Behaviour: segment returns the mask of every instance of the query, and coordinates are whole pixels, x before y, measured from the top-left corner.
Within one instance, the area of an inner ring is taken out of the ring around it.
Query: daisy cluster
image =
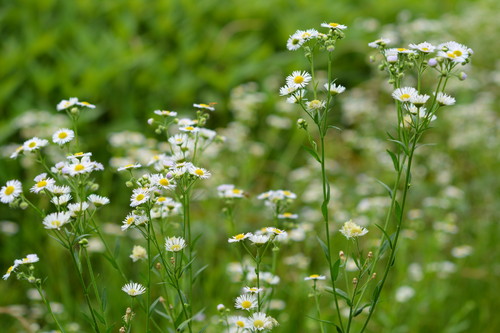
[[[15,259],[13,265],[8,268],[6,273],[1,277],[5,280],[7,280],[10,276],[13,273],[19,268],[17,267],[24,265],[34,263],[39,261],[39,257],[35,254],[30,254],[25,257],[20,259]]]
[[[135,187],[130,198],[130,206],[134,209],[123,220],[122,230],[126,230],[133,226],[138,226],[146,223],[149,216],[154,219],[165,218],[179,213],[182,207],[181,200],[182,195],[192,187],[197,181],[211,178],[211,172],[206,169],[196,165],[195,162],[202,152],[218,138],[216,132],[203,127],[208,119],[207,111],[211,112],[215,110],[212,104],[193,104],[197,111],[197,119],[177,118],[177,111],[155,110],[154,114],[160,117],[160,119],[151,118],[147,123],[157,126],[156,132],[160,134],[166,134],[169,153],[158,152],[150,157],[144,165],[140,163],[129,163],[116,170],[128,172],[131,178],[128,184]],[[133,175],[135,171],[143,173],[138,179]],[[148,169],[153,169],[153,172],[148,172]],[[237,190],[233,194],[237,196]]]

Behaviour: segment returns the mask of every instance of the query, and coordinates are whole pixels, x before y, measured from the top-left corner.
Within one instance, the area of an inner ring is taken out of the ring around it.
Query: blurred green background
[[[375,219],[379,212],[363,211],[358,202],[384,193],[370,178],[390,179],[390,173],[380,159],[386,147],[385,132],[390,129],[385,111],[389,100],[384,77],[368,59],[372,53],[366,43],[383,36],[394,40],[397,46],[413,42],[457,40],[475,51],[466,82],[450,86],[459,104],[442,117],[425,141],[436,144],[421,151],[415,178],[407,236],[392,279],[376,316],[373,332],[499,332],[500,257],[498,248],[500,183],[499,108],[500,63],[498,59],[499,5],[495,0],[463,1],[296,1],[274,0],[235,1],[143,1],[139,0],[91,1],[20,0],[0,3],[0,143],[5,157],[0,161],[0,183],[13,178],[25,179],[28,184],[40,171],[30,163],[9,160],[10,143],[20,143],[49,125],[65,123],[56,116],[55,106],[60,100],[75,96],[97,105],[97,109],[82,119],[81,132],[88,150],[107,167],[109,159],[118,152],[107,143],[111,132],[126,130],[140,131],[149,137],[155,136],[145,123],[155,108],[186,112],[194,102],[218,102],[209,128],[230,128],[224,134],[241,135],[220,152],[225,159],[214,158],[207,167],[217,174],[211,185],[234,182],[254,195],[267,190],[285,187],[306,195],[310,181],[300,173],[310,167],[300,146],[304,138],[291,124],[301,115],[280,105],[277,90],[290,71],[307,68],[301,52],[287,52],[285,45],[288,36],[298,29],[317,28],[324,21],[334,21],[348,25],[347,38],[340,42],[335,54],[336,62],[335,74],[348,89],[334,120],[345,131],[332,136],[332,180],[339,193],[336,220],[356,214]],[[6,269],[13,259],[32,252],[46,253],[41,270],[49,276],[50,292],[54,299],[65,304],[66,320],[82,321],[78,304],[72,304],[72,286],[65,282],[75,277],[59,269],[67,259],[66,254],[48,237],[34,214],[1,207],[1,220],[19,225],[15,233],[4,223],[0,232],[0,270]],[[200,295],[207,296],[208,315],[213,315],[218,302],[230,305],[239,287],[223,293],[216,287],[228,279],[219,261],[209,255],[215,252],[227,261],[226,233],[217,233],[217,221],[221,219],[220,206],[200,202],[195,217],[213,227],[202,242],[209,250],[199,260],[213,265],[219,272],[209,273]],[[314,322],[303,317],[296,305],[311,301],[300,278],[325,264],[322,258],[313,257],[318,245],[313,242],[293,248],[313,260],[288,282],[301,287],[278,294],[288,305],[277,332],[315,332]],[[111,196],[115,208],[101,211],[102,221],[119,225],[127,211],[128,193],[120,177],[109,172],[99,179],[102,194]],[[24,286],[12,279],[0,283],[0,306],[31,303]],[[265,214],[255,201],[242,204],[242,227],[257,226]],[[394,296],[400,285],[412,286],[417,294],[407,302],[395,303]],[[109,285],[121,283],[104,261],[95,261]],[[21,326],[12,316],[0,314],[6,332],[22,332]],[[117,237],[124,266],[133,240]],[[457,245],[470,245],[474,252],[464,259],[450,254]],[[258,96],[254,106],[247,109],[241,107],[244,96]],[[118,323],[125,306],[118,305],[109,312]],[[422,267],[422,278],[412,278],[410,267]],[[50,114],[25,113],[31,110],[48,110]],[[317,208],[312,198],[304,207]],[[239,156],[238,149],[251,152],[248,156]],[[235,87],[254,81],[256,86]],[[45,322],[31,312],[27,316]],[[141,276],[132,268],[130,275]]]

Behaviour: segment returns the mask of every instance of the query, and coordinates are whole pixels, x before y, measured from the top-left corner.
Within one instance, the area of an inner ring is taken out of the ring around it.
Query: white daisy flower
[[[143,294],[146,292],[146,288],[140,284],[131,282],[132,283],[127,284],[122,287],[122,291],[133,297]]]
[[[177,123],[179,127],[189,126],[193,126],[197,125],[197,120],[193,120],[188,118],[181,118],[183,119],[179,119]]]
[[[246,286],[243,288],[243,292],[246,293],[251,293],[256,294],[261,293],[264,289],[265,288],[250,287]]]
[[[76,159],[76,158],[71,160],[70,163],[66,164],[62,169],[62,173],[64,174],[68,174],[73,177],[77,175],[82,174],[89,173],[93,171],[96,165],[95,163],[91,161],[88,157],[85,157],[80,160]]]
[[[78,159],[76,158],[91,157],[92,155],[92,153],[90,152],[82,153],[84,152],[78,152],[68,156],[66,158],[69,160]]]
[[[168,139],[169,143],[176,146],[182,146],[186,144],[188,140],[188,136],[185,134],[177,134],[173,136],[172,136]]]
[[[282,195],[287,198],[290,199],[295,199],[297,198],[296,194],[290,191],[286,190],[280,190],[276,191],[277,196],[278,195]]]
[[[316,274],[313,274],[309,276],[304,278],[304,280],[325,280],[326,278],[325,276]]]
[[[294,214],[289,212],[285,212],[283,213],[278,215],[278,218],[281,219],[298,219],[298,214]]]
[[[178,252],[185,248],[187,245],[185,241],[182,237],[168,237],[170,238],[166,238],[166,243],[165,245],[166,251],[171,252]]]
[[[390,44],[390,40],[385,38],[381,38],[369,43],[368,42],[368,46],[372,48],[376,48],[383,47],[388,46],[386,45]]]
[[[320,110],[325,108],[327,102],[315,99],[306,103],[307,110],[314,111]]]
[[[34,263],[39,261],[39,256],[38,258],[37,254],[29,254],[24,258],[15,260],[14,263],[15,267],[17,265]]]
[[[188,126],[179,127],[179,130],[183,132],[191,133],[195,133],[199,131],[199,128],[197,127],[192,126],[188,125]]]
[[[267,235],[257,235],[253,234],[249,236],[249,239],[253,244],[258,245],[262,245],[266,243],[270,240],[270,237]]]
[[[150,176],[150,181],[153,186],[156,186],[161,188],[170,190],[175,188],[175,184],[174,184],[173,180],[169,179],[168,174],[166,177],[162,174],[154,174]]]
[[[141,168],[142,166],[141,164],[137,163],[133,164],[128,164],[124,166],[117,169],[117,171],[120,171],[132,169]]]
[[[59,206],[61,206],[67,204],[72,198],[73,197],[69,194],[62,194],[64,195],[56,196],[52,197],[51,201],[54,205]]]
[[[211,173],[208,170],[191,165],[188,168],[188,172],[192,175],[196,176],[198,178],[203,179],[207,179],[211,177]]]
[[[295,86],[299,88],[304,88],[312,79],[312,77],[308,72],[304,71],[294,71],[293,73],[286,78],[287,85],[291,86]]]
[[[202,138],[209,141],[213,140],[216,136],[218,134],[214,131],[206,128],[200,128],[199,134],[200,138]]]
[[[426,103],[430,96],[425,94],[416,94],[410,98],[410,102],[416,106],[418,107],[422,106]]]
[[[452,97],[444,93],[440,92],[437,95],[436,99],[440,106],[449,106],[454,105],[456,101],[455,98]]]
[[[131,201],[130,205],[131,207],[135,207],[144,203],[148,200],[149,200],[150,196],[149,190],[146,188],[138,188],[133,190],[133,193],[130,200]]]
[[[10,180],[5,183],[7,184],[3,186],[0,191],[0,201],[5,204],[13,202],[17,197],[19,197],[22,192],[22,184],[20,181],[16,180]]]
[[[134,261],[132,262],[137,262],[138,260],[142,260],[147,259],[147,252],[145,248],[141,246],[137,245],[136,244],[133,248],[132,253],[129,257]]]
[[[436,47],[434,46],[430,43],[426,42],[421,42],[423,43],[415,44],[409,44],[409,47],[412,49],[417,50],[423,53],[430,53],[434,51]]]
[[[228,321],[231,326],[232,327],[236,327],[238,330],[241,329],[247,328],[246,324],[246,320],[244,317],[240,316],[230,316],[228,319]]]
[[[287,43],[287,49],[293,51],[298,49],[302,46],[306,39],[302,38],[302,31],[297,31],[288,38]]]
[[[228,240],[229,243],[239,242],[252,236],[252,234],[250,233],[240,233],[240,234],[233,236],[230,238]]]
[[[157,115],[165,117],[173,117],[177,116],[177,112],[173,111],[161,110],[156,110],[153,112]]]
[[[23,147],[23,151],[27,151],[29,152],[37,150],[47,145],[48,144],[48,140],[37,138],[39,137],[32,137],[34,138],[28,140],[24,142]]]
[[[300,102],[305,100],[306,90],[304,89],[300,89],[295,92],[290,96],[286,99],[286,102],[290,104],[299,104]]]
[[[416,54],[416,52],[412,50],[405,48],[395,48],[394,50],[398,52],[396,53],[403,54]]]
[[[21,154],[24,150],[24,146],[22,145],[17,148],[16,149],[10,156],[11,159],[13,159],[17,158],[19,154]]]
[[[348,27],[346,26],[341,24],[335,23],[327,23],[325,22],[321,24],[321,28],[322,27],[333,29],[345,30]]]
[[[63,186],[54,185],[47,188],[49,191],[55,195],[59,195],[68,194],[71,192],[71,188],[70,187],[65,185]]]
[[[96,207],[98,207],[109,204],[110,202],[109,198],[103,196],[95,195],[97,194],[92,194],[87,197],[88,201],[92,203]]]
[[[346,88],[345,87],[341,85],[337,85],[333,82],[329,85],[328,83],[324,84],[325,89],[330,92],[331,95],[334,95],[339,94],[344,92]]]
[[[44,219],[43,222],[44,227],[45,225],[45,229],[55,229],[59,230],[62,226],[70,222],[71,214],[70,212],[55,212],[57,213],[52,213],[47,215]]]
[[[57,111],[60,111],[65,110],[78,104],[78,98],[74,97],[72,97],[68,99],[70,100],[63,100],[57,104]]]
[[[38,193],[44,189],[48,189],[54,185],[55,185],[55,180],[49,177],[50,178],[48,178],[46,173],[42,173],[34,178],[34,181],[37,183],[29,190],[34,193]]]
[[[235,188],[235,186],[231,184],[225,184],[218,186],[217,189],[219,197],[224,198],[229,198],[227,199],[234,198],[243,198],[245,194],[243,190]]]
[[[346,222],[345,222],[340,231],[347,239],[359,237],[364,235],[369,232],[368,231],[367,229],[360,226],[350,220]]]
[[[69,205],[67,207],[71,214],[71,217],[75,217],[81,214],[89,208],[89,204],[86,202],[78,202],[76,203],[67,204]]]
[[[275,239],[278,241],[285,241],[288,237],[288,235],[286,231],[272,227],[268,227],[267,229],[266,227],[266,232],[270,233],[275,235]]]
[[[404,88],[399,88],[395,90],[392,94],[393,98],[402,102],[408,102],[415,98],[418,94],[418,92],[415,88],[411,87],[402,87]]]
[[[300,87],[296,85],[290,85],[288,84],[280,88],[280,96],[287,96],[291,94],[292,94],[297,91]]]
[[[80,106],[87,107],[85,108],[95,109],[95,105],[92,104],[85,101],[81,101],[83,102],[78,102],[77,105]]]
[[[137,215],[133,213],[129,213],[122,222],[124,224],[121,226],[121,230],[124,231],[126,230],[135,224],[136,220],[140,219],[140,216]]]
[[[440,50],[437,55],[449,59],[454,62],[462,63],[466,61],[472,53],[472,50],[466,46],[453,41],[451,41],[439,45],[438,48]]]
[[[215,109],[212,105],[212,103],[210,104],[205,104],[202,103],[198,104],[193,104],[193,107],[200,109],[202,109],[211,111],[215,111]]]
[[[269,326],[270,322],[270,321],[265,313],[260,312],[256,312],[250,317],[246,319],[246,324],[249,329],[253,331],[261,331],[265,329]]]
[[[75,136],[74,131],[70,130],[71,129],[62,128],[55,132],[52,137],[52,141],[57,144],[59,145],[63,145],[73,140]]]
[[[2,279],[7,280],[10,276],[15,270],[19,265],[15,265],[15,264],[11,266],[7,269],[7,270],[5,274],[3,275]]]
[[[253,294],[244,294],[236,298],[235,303],[235,308],[249,311],[252,309],[257,308],[258,305],[257,300],[257,296]]]

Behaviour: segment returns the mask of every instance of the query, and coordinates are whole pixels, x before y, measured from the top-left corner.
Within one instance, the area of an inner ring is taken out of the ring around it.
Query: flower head
[[[133,297],[140,295],[145,293],[146,289],[145,287],[138,283],[134,283],[132,282],[128,284],[127,284],[122,287],[122,291]]]
[[[31,152],[34,151],[38,150],[42,147],[46,146],[48,143],[48,141],[44,139],[41,139],[37,137],[34,137],[28,140],[23,143],[23,151]]]
[[[308,72],[304,71],[294,71],[293,73],[286,78],[287,85],[292,86],[294,86],[298,88],[304,88],[312,79],[312,77]]]
[[[181,237],[168,237],[170,238],[166,238],[166,242],[165,246],[167,251],[170,252],[178,252],[185,248],[186,244],[185,240]]]
[[[440,106],[450,106],[456,103],[456,99],[444,93],[440,92],[437,95],[436,99]]]
[[[316,274],[313,274],[309,276],[304,278],[304,280],[325,280],[326,278],[325,276]]]
[[[411,87],[403,87],[395,90],[392,94],[393,98],[402,102],[408,102],[415,98],[418,94],[418,92],[415,88]]]
[[[34,193],[38,193],[43,190],[51,187],[55,184],[55,180],[51,178],[47,177],[47,173],[43,173],[34,178],[35,184],[30,190],[30,191]]]
[[[62,128],[55,132],[52,137],[52,141],[57,144],[59,145],[63,145],[73,140],[75,136],[74,131],[70,130],[71,129]]]
[[[157,115],[159,115],[165,117],[173,117],[177,116],[177,112],[173,111],[163,110],[156,110],[153,112]]]
[[[68,99],[70,100],[63,100],[57,104],[57,111],[62,111],[74,106],[78,104],[78,98],[74,97],[72,97]]]
[[[360,226],[350,220],[346,222],[345,222],[343,226],[340,230],[340,231],[347,239],[359,237],[364,235],[369,232],[368,231],[367,229]]]
[[[45,229],[55,229],[59,230],[62,226],[70,222],[71,214],[70,212],[56,212],[54,213],[49,214],[44,218],[43,223]]]
[[[332,95],[336,95],[344,92],[346,88],[345,87],[341,85],[337,85],[333,82],[329,84],[327,83],[324,84],[325,89]]]
[[[240,233],[240,234],[233,236],[230,238],[228,240],[229,243],[239,242],[252,236],[252,234],[250,233]]]
[[[200,109],[211,111],[215,111],[215,109],[212,105],[215,103],[205,104],[202,103],[198,104],[193,104],[194,107]]]
[[[149,200],[150,196],[149,189],[145,188],[138,188],[133,190],[133,193],[130,200],[131,201],[130,205],[131,207],[135,207],[144,203]]]
[[[321,24],[321,28],[322,27],[333,29],[345,30],[348,27],[346,26],[338,23],[330,22],[332,23],[327,23],[325,22]]]
[[[93,206],[99,207],[104,205],[109,204],[110,201],[109,198],[101,196],[94,194],[92,194],[88,196],[87,200],[95,205]]]
[[[3,186],[0,191],[0,201],[3,203],[10,203],[14,201],[17,197],[19,197],[22,192],[22,185],[20,181],[16,180],[11,180],[6,182],[6,185]]]
[[[145,248],[141,246],[137,245],[136,244],[133,248],[132,253],[129,257],[135,262],[139,260],[142,260],[147,258],[147,252]]]
[[[419,51],[423,53],[430,53],[434,51],[435,50],[435,46],[427,42],[421,42],[423,43],[415,44],[409,44],[409,47],[412,49]]]
[[[390,42],[390,40],[385,38],[381,38],[369,43],[368,46],[372,48],[381,48],[387,46]]]
[[[244,294],[236,298],[235,303],[235,308],[249,311],[257,307],[257,296],[253,294]]]

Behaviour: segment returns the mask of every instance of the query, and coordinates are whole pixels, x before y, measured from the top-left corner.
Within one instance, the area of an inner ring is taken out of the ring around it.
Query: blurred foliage
[[[495,310],[499,307],[500,253],[498,248],[500,180],[498,87],[500,80],[497,45],[500,23],[496,18],[500,5],[495,1],[304,1],[265,0],[245,1],[84,1],[28,0],[21,3],[4,1],[0,6],[0,31],[2,35],[0,59],[0,143],[20,142],[31,135],[39,123],[19,120],[27,109],[51,110],[51,115],[29,114],[34,119],[60,125],[53,106],[62,99],[75,96],[98,105],[81,126],[85,144],[101,163],[117,153],[106,143],[110,132],[123,129],[143,131],[149,138],[154,136],[144,123],[154,109],[163,108],[184,111],[194,102],[219,102],[210,127],[229,127],[226,147],[205,166],[215,174],[210,186],[233,182],[254,195],[269,189],[288,188],[301,195],[303,202],[296,208],[306,222],[316,223],[313,170],[300,146],[305,138],[292,126],[298,115],[279,104],[277,89],[291,69],[306,68],[301,56],[285,50],[285,39],[296,30],[319,26],[320,22],[334,20],[350,26],[346,37],[334,54],[338,61],[335,73],[348,90],[340,101],[341,112],[333,115],[344,131],[331,134],[331,170],[334,187],[334,218],[339,223],[352,216],[372,221],[380,217],[378,198],[384,194],[373,178],[391,181],[384,138],[391,121],[385,79],[368,61],[368,41],[387,35],[397,43],[456,40],[476,50],[463,88],[451,87],[459,103],[440,118],[425,142],[436,144],[420,149],[411,198],[408,229],[389,286],[377,312],[373,332],[497,332],[500,326]],[[28,252],[44,253],[39,270],[48,275],[49,297],[64,304],[63,321],[80,319],[81,294],[73,291],[74,272],[63,269],[68,258],[43,229],[35,214],[1,207],[1,220],[18,222],[18,233],[0,232],[0,270]],[[226,286],[228,277],[222,265],[238,257],[227,247],[222,208],[211,199],[194,204],[195,231],[203,233],[199,262],[211,264],[198,291],[211,316],[217,303],[231,304],[239,286]],[[288,303],[286,309],[275,316],[283,323],[275,332],[312,332],[317,326],[303,315],[305,302],[312,309],[302,277],[325,265],[312,236],[305,242],[282,249],[285,256],[301,252],[312,261],[304,267],[282,266],[279,273],[285,287],[276,295]],[[100,194],[109,195],[115,208],[101,209],[101,222],[119,225],[125,214],[129,194],[119,175],[105,172],[102,177]],[[119,289],[122,283],[108,263],[96,259],[96,271],[101,272],[102,284],[109,289],[110,317],[119,322],[127,300]],[[31,304],[24,316],[42,322],[37,315],[37,302],[27,299],[25,288],[13,279],[0,283],[1,307],[12,304]],[[234,87],[250,81],[256,82],[261,101],[245,120],[235,111]],[[237,213],[244,231],[261,226],[268,218],[261,204],[252,199],[241,204]],[[135,239],[107,233],[131,279],[140,278],[145,263],[131,266],[127,255]],[[16,170],[20,161],[2,160],[0,164],[1,182],[17,177],[29,183],[40,170],[23,160],[24,169]],[[417,294],[408,302],[395,304],[394,295],[401,284],[415,288]],[[475,252],[469,257],[458,259],[449,254],[453,246],[471,244]],[[3,314],[5,332],[20,332],[18,321]],[[285,127],[272,126],[269,116],[277,113]],[[422,269],[422,279],[412,277],[416,266]],[[446,272],[444,262],[452,262],[455,272]],[[342,249],[346,244],[337,234],[334,239]],[[331,306],[323,296],[324,308]],[[201,196],[214,191],[208,188]],[[365,199],[372,200],[367,209]]]

